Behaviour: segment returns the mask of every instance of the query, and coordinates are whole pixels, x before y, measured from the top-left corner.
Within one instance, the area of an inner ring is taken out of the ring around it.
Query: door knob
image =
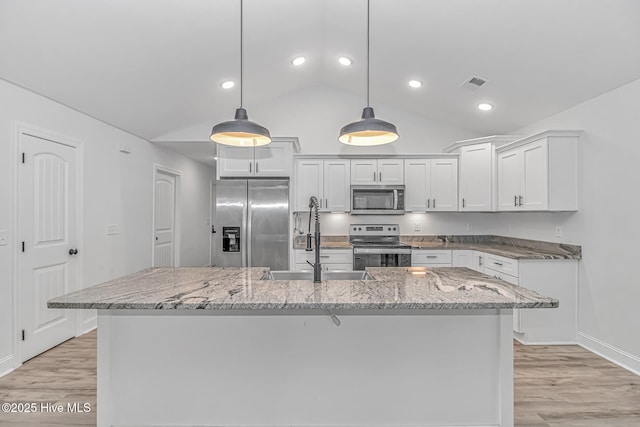
[[[68,250],[69,255],[74,255],[78,254],[78,250],[76,249],[69,249],[69,252]]]

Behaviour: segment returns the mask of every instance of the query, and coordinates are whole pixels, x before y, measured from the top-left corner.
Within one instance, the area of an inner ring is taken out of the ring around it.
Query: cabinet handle
[[[379,172],[379,182],[382,182],[382,179],[381,172]]]
[[[483,264],[483,258],[484,257],[480,256],[478,258],[478,266],[482,266]]]
[[[319,208],[322,208],[323,199],[321,197],[319,200]]]
[[[427,255],[426,258],[430,259],[434,259],[438,257],[435,255]]]
[[[518,196],[519,202],[519,206],[522,206],[523,204],[523,196]]]
[[[427,201],[428,203],[427,204],[427,208],[430,208],[430,200],[428,197]]]
[[[462,207],[465,208],[465,200],[463,197],[462,202]]]
[[[498,262],[494,262],[494,265],[503,266],[503,264]]]
[[[331,256],[329,255],[320,255],[320,258],[328,258]]]
[[[249,171],[251,174],[252,170],[252,164],[253,163],[249,162]]]
[[[375,183],[376,179],[376,173],[374,170],[373,175],[373,180]]]
[[[328,208],[328,198],[326,198],[325,201],[325,208]]]
[[[518,205],[518,196],[516,195],[514,195],[514,207],[517,207]]]
[[[259,164],[260,163],[256,162],[256,173],[259,173]]]
[[[433,207],[435,210],[436,206],[436,200],[434,197],[433,202]]]

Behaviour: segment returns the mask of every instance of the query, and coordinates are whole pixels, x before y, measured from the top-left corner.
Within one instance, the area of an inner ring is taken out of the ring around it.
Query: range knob
[[[363,229],[360,227],[359,226],[358,231],[361,231]]]
[[[393,231],[396,231],[396,227],[393,227]]]

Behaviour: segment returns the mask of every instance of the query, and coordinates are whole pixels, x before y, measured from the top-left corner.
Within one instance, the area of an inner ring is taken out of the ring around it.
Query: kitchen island
[[[505,426],[513,426],[513,377],[512,308],[557,308],[558,301],[465,268],[368,268],[374,280],[305,281],[263,280],[266,268],[151,268],[49,301],[49,308],[98,309],[98,426]]]

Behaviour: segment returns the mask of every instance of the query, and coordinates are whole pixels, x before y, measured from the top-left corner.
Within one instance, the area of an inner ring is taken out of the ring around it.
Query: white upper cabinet
[[[351,159],[351,185],[400,185],[404,184],[404,159]]]
[[[459,190],[459,206],[461,211],[489,211],[493,210],[492,198],[493,196],[493,156],[495,155],[493,143],[488,142],[474,145],[465,146],[460,149]]]
[[[312,195],[317,197],[322,211],[343,212],[350,212],[350,159],[298,159],[296,163],[295,182],[296,193],[295,200],[295,211],[307,211],[309,199]]]
[[[570,211],[577,210],[577,142],[580,131],[548,131],[506,145],[496,150],[498,169],[498,210],[507,211]]]
[[[253,148],[249,147],[239,147],[220,145],[218,147],[218,152],[217,173],[218,179],[228,177],[288,177],[291,175],[292,163],[292,144],[289,142],[273,142],[267,145]]]
[[[458,159],[405,159],[405,210],[409,212],[416,211],[456,211],[458,194]]]

